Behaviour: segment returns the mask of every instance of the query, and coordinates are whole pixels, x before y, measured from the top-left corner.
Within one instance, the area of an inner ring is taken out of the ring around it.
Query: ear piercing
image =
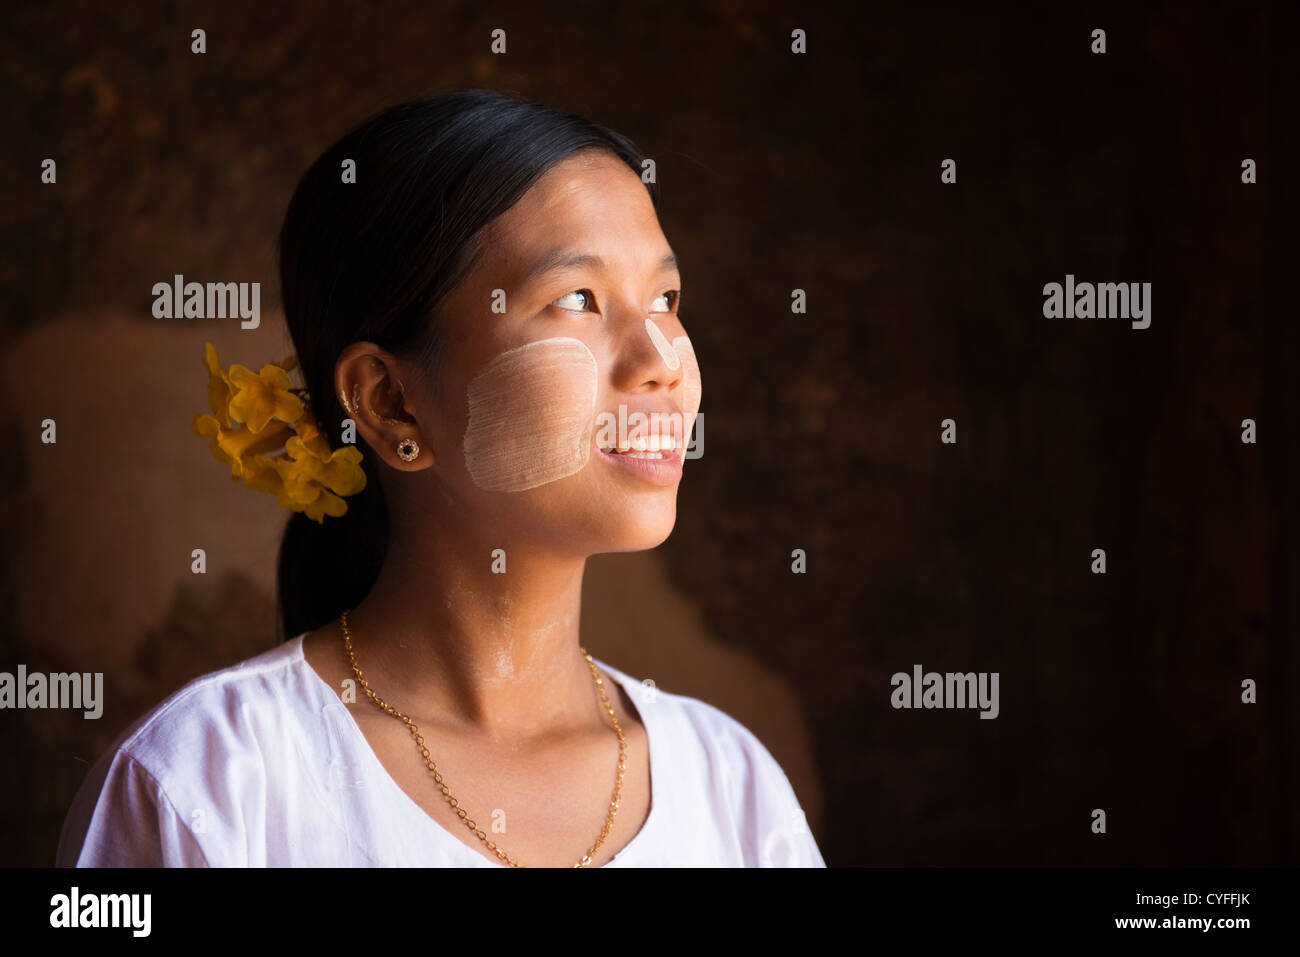
[[[340,391],[339,396],[340,402],[350,416],[355,416],[360,407],[360,395],[359,384],[354,384],[351,401],[350,402],[345,394]]]
[[[355,417],[361,406],[360,388],[359,384],[354,384],[350,402],[345,394],[340,391],[339,396],[340,403],[351,416]],[[376,418],[390,425],[401,425],[403,421],[382,415],[370,409],[370,413]],[[399,394],[404,397],[404,384],[399,381]]]
[[[413,437],[406,437],[399,442],[397,449],[399,457],[408,462],[414,461],[419,455],[419,446]],[[361,405],[359,384],[354,385],[350,403],[346,395],[339,393],[340,402],[350,415],[355,416]],[[383,416],[371,409],[370,413],[378,419],[390,425],[404,425],[403,421]],[[404,396],[404,385],[399,382],[400,392]]]

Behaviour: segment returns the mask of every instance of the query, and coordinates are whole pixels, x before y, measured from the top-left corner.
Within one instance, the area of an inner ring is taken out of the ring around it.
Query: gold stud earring
[[[412,437],[402,439],[398,446],[398,453],[399,457],[408,462],[415,460],[419,453],[419,446]]]

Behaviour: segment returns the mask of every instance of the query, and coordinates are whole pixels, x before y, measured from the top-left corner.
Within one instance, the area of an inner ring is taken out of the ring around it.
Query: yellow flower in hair
[[[229,380],[235,391],[229,402],[229,413],[231,418],[246,425],[251,432],[260,433],[273,417],[290,424],[303,415],[305,409],[302,400],[290,391],[290,381],[287,370],[275,363],[268,363],[256,374],[240,364],[231,365]]]
[[[251,487],[274,492],[280,505],[306,514],[321,523],[325,515],[337,517],[345,514],[347,506],[343,499],[326,488],[312,472],[303,468],[300,463],[284,457],[268,458],[259,456],[253,468],[257,470],[256,478],[245,483]],[[361,453],[355,449],[341,450],[353,452],[359,457]]]
[[[347,506],[343,499],[327,490],[304,474],[292,468],[292,464],[282,457],[273,458],[260,457],[248,466],[248,476],[244,483],[247,487],[276,494],[279,506],[304,513],[317,522],[322,522],[326,515],[338,517],[346,513]]]
[[[317,487],[340,496],[355,494],[365,488],[366,478],[360,467],[361,453],[354,445],[332,450],[309,415],[298,424],[298,434],[288,439],[285,444],[287,458],[272,459],[291,498],[308,505],[318,500],[308,489]]]
[[[209,373],[208,399],[212,414],[194,416],[191,431],[209,439],[213,457],[230,466],[232,481],[241,481],[246,487],[275,494],[280,506],[303,512],[319,523],[327,515],[337,517],[346,513],[347,505],[341,496],[355,494],[366,486],[366,477],[360,466],[362,454],[354,445],[332,450],[305,402],[290,389],[288,372],[297,366],[296,357],[265,365],[257,375],[241,365],[233,365],[228,374],[221,369],[213,344],[206,343],[205,364]],[[268,455],[283,447],[285,455]]]
[[[289,426],[279,422],[259,433],[254,433],[245,428],[224,429],[214,415],[196,415],[192,421],[192,431],[203,437],[212,438],[210,449],[215,459],[231,466],[232,479],[237,480],[246,473],[249,458],[281,448],[294,433]]]
[[[361,452],[352,445],[330,452],[325,458],[317,455],[295,436],[287,441],[286,448],[296,474],[321,485],[340,495],[352,495],[365,488],[365,474],[360,470]]]
[[[272,389],[277,385],[288,386],[287,372],[297,365],[296,356],[277,364],[264,366],[261,377],[236,364],[228,375],[221,367],[215,347],[211,342],[206,342],[204,363],[209,372],[208,401],[212,414],[195,416],[192,422],[192,432],[212,439],[211,450],[215,459],[231,466],[233,479],[238,479],[245,471],[244,460],[246,456],[272,451],[282,446],[292,433],[288,426],[278,422],[269,430],[270,417],[263,418],[259,407],[267,398],[267,389],[257,385],[265,378],[273,380]],[[296,396],[285,392],[288,402],[271,391],[273,405],[286,415],[294,414],[294,403],[297,403],[297,415],[302,415],[302,403]],[[239,428],[231,422],[245,421],[245,410],[253,409],[259,427]],[[236,384],[236,379],[243,384],[243,390]]]
[[[343,499],[312,481],[306,476],[286,468],[283,459],[275,459],[276,469],[282,477],[279,496],[281,506],[303,512],[318,522],[322,522],[325,515],[338,517],[346,513],[347,506]]]

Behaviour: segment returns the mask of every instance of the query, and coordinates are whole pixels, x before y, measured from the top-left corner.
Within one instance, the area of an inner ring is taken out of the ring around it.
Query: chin
[[[609,546],[608,551],[623,552],[641,551],[655,548],[662,544],[670,535],[675,524],[675,514],[670,514],[661,518],[647,519],[628,523],[609,536]]]

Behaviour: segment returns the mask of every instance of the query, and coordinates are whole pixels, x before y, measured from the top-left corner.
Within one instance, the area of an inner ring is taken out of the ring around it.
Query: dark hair
[[[334,390],[334,368],[341,351],[354,341],[371,341],[394,354],[417,358],[425,368],[436,369],[442,340],[434,311],[478,259],[484,228],[518,201],[536,180],[558,163],[582,151],[606,150],[641,175],[643,156],[630,140],[584,118],[503,93],[483,90],[456,90],[439,96],[398,104],[355,126],[312,164],[293,193],[279,238],[279,265],[284,311],[314,413],[333,448],[339,448],[344,411]],[[375,584],[388,544],[388,512],[373,457],[366,454],[361,465],[368,475],[365,490],[346,498],[347,513],[318,522],[297,511],[290,516],[279,550],[277,591],[282,640],[322,626],[361,600]],[[343,182],[344,162],[355,161],[355,183]],[[658,195],[652,182],[646,186],[657,211]]]

